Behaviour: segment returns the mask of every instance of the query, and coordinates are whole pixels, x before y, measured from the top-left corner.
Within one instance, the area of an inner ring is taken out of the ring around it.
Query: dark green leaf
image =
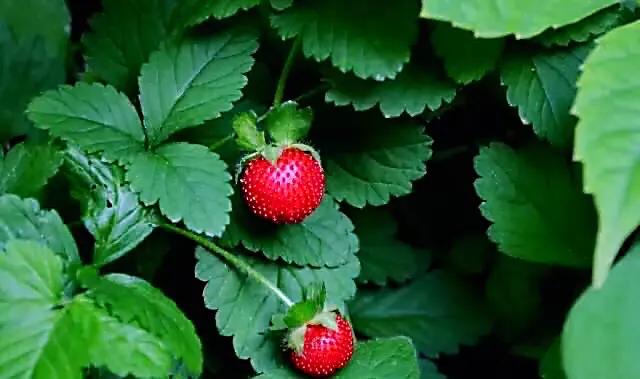
[[[431,361],[427,359],[419,359],[420,373],[420,379],[446,379],[446,377],[439,372],[435,364]]]
[[[35,196],[46,184],[49,179],[56,174],[62,162],[62,154],[52,145],[41,145],[26,143],[22,143],[14,146],[0,162],[0,193],[12,193],[22,197]]]
[[[539,369],[540,377],[544,379],[567,379],[566,375],[564,371],[562,360],[561,349],[561,342],[559,338],[551,345],[545,354],[541,359]]]

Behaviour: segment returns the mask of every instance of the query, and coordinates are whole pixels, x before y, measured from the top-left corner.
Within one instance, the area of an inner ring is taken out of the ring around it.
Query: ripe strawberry
[[[318,325],[312,324],[304,326],[304,340],[302,349],[299,352],[294,350],[291,351],[290,359],[294,367],[307,375],[314,377],[326,377],[331,375],[341,368],[345,367],[351,358],[353,353],[354,341],[352,328],[349,322],[337,314],[335,318],[337,328],[334,330],[322,325]]]
[[[312,155],[294,147],[289,147],[284,149],[273,164],[263,156],[259,155],[249,161],[244,170],[240,180],[244,198],[252,212],[261,217],[279,224],[291,224],[301,222],[318,207],[324,194],[325,184],[325,178],[323,170],[319,163]]]

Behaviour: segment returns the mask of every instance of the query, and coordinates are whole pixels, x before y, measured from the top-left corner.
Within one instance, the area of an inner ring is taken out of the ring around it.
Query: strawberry
[[[291,224],[301,222],[318,207],[324,195],[325,183],[325,178],[323,170],[319,162],[310,154],[296,147],[288,147],[283,149],[273,163],[262,155],[258,155],[247,163],[241,177],[240,181],[244,198],[252,212],[261,217],[279,224]]]
[[[298,370],[312,377],[326,377],[331,375],[341,368],[345,367],[351,358],[353,353],[354,343],[353,332],[350,323],[338,314],[333,314],[335,317],[335,329],[319,324],[309,324],[301,328],[303,335],[303,341],[302,348],[292,350],[290,357],[293,366]]]

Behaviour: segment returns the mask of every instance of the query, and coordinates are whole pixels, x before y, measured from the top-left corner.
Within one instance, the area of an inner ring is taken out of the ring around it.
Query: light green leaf
[[[284,312],[286,308],[274,294],[257,281],[229,267],[216,256],[199,247],[196,252],[198,260],[196,267],[196,278],[207,282],[203,295],[206,308],[217,310],[216,323],[221,336],[233,336],[233,343],[236,354],[242,359],[251,359],[251,363],[258,373],[282,365],[281,336],[268,332],[271,318],[275,314]],[[304,289],[312,283],[321,282],[326,286],[328,303],[340,306],[355,294],[356,288],[354,281],[359,271],[359,263],[353,255],[347,264],[334,268],[315,268],[291,266],[269,261],[237,256],[273,283],[294,301],[300,301],[303,297]]]
[[[456,353],[460,345],[472,344],[489,331],[490,322],[480,298],[471,287],[454,276],[443,271],[434,271],[406,286],[395,289],[383,289],[371,291],[360,291],[357,298],[349,305],[354,328],[358,333],[371,337],[388,337],[404,335],[412,338],[419,351],[427,356],[434,357],[442,353]]]
[[[339,131],[340,138],[331,137],[332,133],[318,142],[326,172],[327,190],[336,200],[361,208],[368,204],[376,206],[388,203],[393,196],[402,196],[411,192],[413,182],[426,174],[425,162],[431,157],[431,138],[425,134],[422,127],[405,121],[397,122],[370,117],[356,117],[349,119],[341,120],[339,129],[333,129],[332,132]]]
[[[397,239],[396,237],[398,226],[389,211],[379,208],[367,208],[350,214],[355,226],[357,235],[360,242],[360,249],[358,253],[358,257],[361,263],[361,273],[357,280],[364,283],[372,282],[383,287],[389,281],[402,282],[412,278],[422,272],[426,271],[431,259],[430,254],[425,251],[419,251]]]
[[[590,46],[581,45],[567,49],[544,51],[529,50],[525,51],[512,51],[507,56],[501,70],[501,79],[503,84],[507,86],[507,99],[510,105],[518,107],[518,112],[522,121],[527,124],[531,123],[536,134],[556,146],[566,148],[572,146],[575,118],[568,113],[576,95],[576,83],[580,68],[590,50]]]
[[[410,49],[416,38],[418,29],[417,16],[419,11],[416,2],[407,0],[391,2],[378,1],[374,7],[368,0],[352,0],[347,3],[341,0],[326,0],[322,1],[303,0],[295,2],[294,6],[272,17],[272,24],[283,38],[291,38],[297,36],[301,37],[304,55],[322,61],[331,58],[331,62],[343,72],[352,71],[359,77],[364,79],[371,78],[378,80],[395,77],[410,58]],[[393,25],[392,28],[381,27],[381,25]]]
[[[422,17],[450,22],[457,27],[472,30],[477,37],[491,38],[514,34],[518,39],[529,38],[538,34],[550,27],[557,28],[564,25],[574,23],[604,8],[617,2],[617,0],[566,0],[561,5],[555,0],[469,0],[465,1],[449,0],[423,0]]]
[[[41,210],[39,204],[34,199],[21,199],[14,195],[0,196],[0,248],[13,239],[26,239],[36,241],[48,247],[70,263],[78,263],[80,260],[75,242],[70,232],[55,210]]]
[[[122,274],[110,274],[85,284],[89,290],[87,294],[103,307],[109,310],[111,315],[123,322],[142,328],[162,341],[170,353],[177,359],[182,360],[190,372],[194,375],[199,375],[202,370],[203,359],[200,342],[192,324],[171,299],[142,279]]]
[[[27,197],[36,195],[46,184],[51,177],[55,175],[62,162],[62,155],[56,148],[51,145],[40,145],[28,143],[22,143],[13,147],[0,162],[0,193],[12,193],[22,197]]]
[[[584,191],[594,195],[599,217],[599,225],[594,260],[594,285],[601,286],[614,259],[624,240],[640,224],[640,157],[637,152],[640,141],[640,109],[637,102],[640,97],[640,77],[633,74],[640,61],[640,21],[610,32],[598,41],[598,45],[584,64],[583,73],[578,84],[578,92],[573,111],[580,119],[576,131],[574,158],[582,162],[584,169]]]
[[[505,145],[498,143],[494,143],[487,147],[482,148],[475,160],[475,169],[480,177],[475,183],[476,192],[484,201],[480,207],[483,216],[493,223],[487,232],[491,240],[497,243],[500,251],[510,256],[535,262],[581,267],[589,266],[596,227],[596,215],[590,198],[580,192],[580,180],[563,155],[547,147],[537,146],[523,148],[516,151]]]
[[[174,223],[182,220],[189,229],[198,233],[204,233],[210,236],[220,236],[229,222],[228,213],[231,209],[230,196],[233,190],[229,183],[231,177],[226,169],[226,165],[216,153],[209,151],[205,146],[183,143],[174,143],[161,146],[154,151],[139,155],[134,161],[127,172],[126,176],[133,189],[140,193],[141,200],[148,206],[159,202],[160,211]]]
[[[276,143],[291,144],[297,142],[306,137],[310,129],[313,118],[313,113],[310,107],[299,109],[297,103],[292,101],[288,101],[271,110],[268,114],[265,120],[265,128]]]
[[[69,147],[66,152],[66,165],[73,184],[72,195],[80,201],[83,212],[83,218],[85,225],[94,238],[93,265],[103,265],[121,257],[137,246],[141,242],[152,232],[153,228],[150,211],[145,209],[139,201],[137,196],[123,181],[124,173],[119,167],[110,165],[96,157],[87,156],[73,147]]]
[[[640,330],[637,326],[637,321],[640,316],[640,288],[637,284],[637,280],[640,275],[640,245],[636,244],[626,257],[613,268],[608,279],[601,288],[588,288],[573,307],[565,324],[562,339],[562,354],[567,377],[571,379],[599,379],[603,378],[632,379],[640,377],[640,362],[637,358],[637,353],[640,349]]]
[[[382,82],[373,80],[363,80],[347,74],[335,73],[328,78],[332,85],[326,94],[325,100],[340,106],[351,104],[356,111],[371,109],[378,104],[382,113],[387,117],[399,117],[405,112],[412,116],[418,115],[427,109],[434,110],[438,109],[443,103],[452,101],[456,92],[455,86],[445,79],[439,77],[435,69],[415,64],[405,66],[395,79],[388,79]]]
[[[493,70],[497,64],[502,52],[504,43],[503,39],[485,39],[475,38],[473,34],[466,30],[455,28],[446,23],[437,23],[434,28],[431,34],[431,41],[436,54],[442,58],[446,72],[452,79],[461,84],[468,84],[474,81],[482,79],[485,75]]]
[[[74,87],[66,85],[45,93],[32,101],[27,110],[29,118],[40,128],[47,130],[53,135],[75,143],[88,153],[102,151],[104,156],[111,160],[118,160],[122,162],[128,162],[135,154],[144,150],[145,135],[136,110],[125,95],[116,91],[113,87],[79,82]]]
[[[246,85],[247,80],[244,74],[249,71],[254,62],[252,55],[257,48],[257,43],[252,33],[237,30],[220,33],[206,39],[187,40],[178,46],[171,46],[152,54],[149,63],[143,65],[140,80],[140,101],[144,116],[144,124],[151,144],[156,145],[165,140],[172,134],[184,128],[196,126],[207,120],[218,117],[223,112],[230,110],[233,102],[241,98],[241,89]]]
[[[83,36],[82,42],[84,46],[88,72],[106,81],[119,89],[128,93],[134,93],[137,87],[137,77],[141,67],[148,59],[150,54],[158,48],[163,40],[168,37],[172,29],[170,25],[170,18],[177,1],[173,0],[137,0],[133,2],[126,0],[109,0],[103,2],[103,11],[95,16],[90,21],[91,30]]]
[[[252,215],[237,195],[235,196],[231,222],[224,236],[224,242],[232,246],[236,246],[241,243],[247,249],[254,252],[260,252],[272,260],[281,259],[285,262],[319,267],[324,266],[334,267],[348,262],[358,249],[358,241],[353,231],[354,227],[350,220],[342,213],[338,209],[334,201],[327,195],[317,210],[299,224],[277,225],[259,219]]]

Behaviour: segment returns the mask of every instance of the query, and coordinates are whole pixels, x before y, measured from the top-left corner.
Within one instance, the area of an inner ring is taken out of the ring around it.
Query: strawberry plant
[[[335,0],[2,0],[0,10],[0,378],[248,378],[429,379],[493,377],[569,379],[640,378],[640,303],[640,120],[640,11],[635,0],[399,0],[395,1]]]

